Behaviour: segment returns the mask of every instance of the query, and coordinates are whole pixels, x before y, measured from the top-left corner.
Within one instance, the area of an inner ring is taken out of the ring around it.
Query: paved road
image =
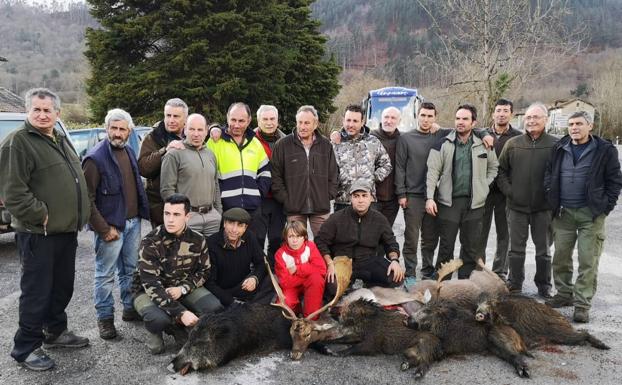
[[[152,384],[290,384],[294,385],[329,384],[395,384],[410,383],[413,379],[412,372],[399,372],[400,357],[392,356],[332,358],[319,355],[313,352],[307,353],[301,362],[291,362],[284,351],[265,356],[256,356],[239,359],[210,373],[192,373],[184,377],[167,372],[166,367],[175,350],[172,340],[167,340],[167,353],[152,357],[143,344],[146,334],[141,324],[123,323],[117,310],[117,326],[122,338],[112,341],[103,341],[98,337],[92,298],[93,255],[91,234],[82,232],[79,239],[75,293],[68,310],[71,329],[91,339],[91,346],[78,351],[55,351],[51,354],[58,364],[55,370],[43,373],[35,373],[19,368],[9,356],[17,321],[17,308],[19,292],[19,263],[12,235],[0,235],[0,384],[105,384],[109,385]],[[612,350],[603,352],[589,347],[574,347],[562,346],[558,349],[536,350],[534,359],[528,359],[534,384],[618,384],[622,375],[622,284],[622,259],[619,252],[622,248],[622,209],[617,208],[607,220],[607,239],[600,267],[599,288],[587,328],[610,345]],[[471,355],[451,358],[433,365],[421,384],[444,384],[468,382],[482,384],[512,384],[520,381],[510,365],[492,356]],[[533,248],[528,253],[527,277],[534,277]],[[403,220],[400,216],[395,228],[397,235],[403,233]],[[526,282],[527,293],[535,293],[536,289],[532,282]],[[491,238],[487,255],[492,255],[495,241]],[[563,311],[565,316],[571,317],[571,307]]]

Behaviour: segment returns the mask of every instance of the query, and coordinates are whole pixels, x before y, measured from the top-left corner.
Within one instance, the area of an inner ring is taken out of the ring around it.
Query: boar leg
[[[423,377],[427,372],[432,362],[442,359],[443,355],[441,341],[437,337],[430,333],[421,333],[410,348],[406,349],[403,353],[405,359],[401,365],[401,370],[407,370],[414,367],[415,373],[415,377],[418,379]]]
[[[506,326],[502,327],[493,327],[488,335],[489,349],[492,353],[513,365],[519,377],[526,378],[530,377],[528,367],[524,359],[523,354],[529,354],[526,349],[524,342],[520,336],[513,328]]]

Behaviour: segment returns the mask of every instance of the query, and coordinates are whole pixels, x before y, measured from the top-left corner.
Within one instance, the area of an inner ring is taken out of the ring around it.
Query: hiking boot
[[[558,308],[572,306],[573,304],[573,300],[574,299],[563,296],[558,293],[559,294],[557,294],[551,298],[546,300],[545,304],[553,308]]]
[[[48,335],[43,342],[43,348],[49,349],[50,348],[79,348],[86,347],[89,343],[88,338],[80,337],[69,331],[66,328],[59,336]]]
[[[548,287],[542,287],[538,288],[538,295],[543,298],[545,299],[549,299],[552,298],[551,291],[552,290]]]
[[[21,366],[34,371],[44,371],[53,368],[55,364],[54,360],[49,357],[40,347],[29,354],[27,358],[23,361],[18,364]]]
[[[100,338],[106,340],[115,338],[117,336],[117,332],[115,327],[113,317],[108,319],[102,319],[97,321],[99,332]]]
[[[583,308],[575,307],[574,312],[573,318],[574,322],[581,323],[588,323],[589,321],[589,309],[585,308]]]
[[[138,321],[142,321],[142,317],[140,315],[135,309],[131,308],[132,309],[124,309],[122,315],[122,320],[127,322]]]
[[[164,342],[161,333],[153,333],[149,332],[146,344],[151,354],[155,354],[154,355],[162,353],[164,350]]]

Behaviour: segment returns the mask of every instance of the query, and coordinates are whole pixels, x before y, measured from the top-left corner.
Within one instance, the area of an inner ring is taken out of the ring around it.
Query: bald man
[[[161,175],[160,190],[163,201],[175,193],[185,194],[191,201],[191,209],[188,226],[192,229],[201,233],[206,237],[215,233],[219,230],[222,210],[221,197],[218,180],[217,169],[217,161],[213,152],[204,145],[207,135],[207,125],[206,120],[201,114],[191,114],[187,119],[184,130],[185,136],[183,149],[171,149],[163,158]]]

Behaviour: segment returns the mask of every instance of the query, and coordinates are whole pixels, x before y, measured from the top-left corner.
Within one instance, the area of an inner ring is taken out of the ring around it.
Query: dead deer
[[[271,305],[284,309],[282,313],[285,318],[291,321],[290,333],[292,340],[292,350],[290,355],[293,360],[300,360],[310,344],[315,342],[342,339],[351,334],[348,329],[331,318],[314,320],[314,318],[335,304],[347,289],[350,282],[352,271],[352,260],[344,255],[333,258],[337,283],[337,291],[335,297],[325,305],[316,311],[306,317],[301,318],[286,304],[284,295],[276,279],[268,265],[267,268],[273,285],[278,297],[278,302]]]

